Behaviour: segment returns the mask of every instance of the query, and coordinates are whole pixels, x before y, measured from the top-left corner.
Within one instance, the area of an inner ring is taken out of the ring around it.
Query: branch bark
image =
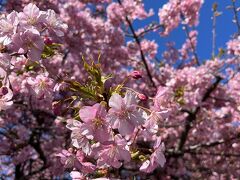
[[[196,120],[196,116],[197,114],[200,110],[200,106],[198,106],[193,112],[189,112],[189,113],[186,119],[185,124],[184,130],[181,135],[180,138],[180,140],[176,149],[176,151],[182,151],[183,148],[187,140],[188,134],[192,127],[192,123]],[[201,102],[205,102],[210,96],[211,93],[215,90],[222,79],[220,76],[216,76],[216,80],[207,90],[203,97]]]
[[[133,38],[134,38],[136,42],[139,47],[141,58],[142,61],[144,65],[146,72],[151,83],[152,87],[157,88],[155,82],[154,82],[150,71],[145,57],[143,51],[141,47],[141,43],[139,38],[137,34],[136,34],[133,26],[129,18],[126,15],[125,19],[128,24],[132,34],[133,34]],[[121,0],[118,0],[118,2],[121,6],[122,5]]]

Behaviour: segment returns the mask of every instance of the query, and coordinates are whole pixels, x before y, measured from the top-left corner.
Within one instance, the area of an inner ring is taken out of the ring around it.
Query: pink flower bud
[[[140,93],[139,92],[138,97],[139,99],[143,101],[145,101],[149,98],[145,95]]]
[[[6,95],[8,92],[8,88],[6,87],[2,87],[0,91],[1,95]]]
[[[53,42],[49,37],[45,37],[44,39],[44,43],[47,45],[52,45],[53,43]]]
[[[142,73],[139,71],[133,71],[130,76],[135,79],[139,79],[142,78]]]
[[[52,105],[52,110],[55,115],[60,115],[61,113],[61,107],[60,103],[56,102],[53,102]]]

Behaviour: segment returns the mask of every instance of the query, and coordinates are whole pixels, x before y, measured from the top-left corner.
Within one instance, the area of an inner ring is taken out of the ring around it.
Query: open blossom
[[[62,152],[57,154],[56,155],[56,156],[61,158],[61,162],[64,166],[66,168],[71,168],[75,167],[76,168],[82,172],[86,173],[90,173],[94,171],[95,170],[95,166],[92,163],[88,162],[84,162],[84,156],[82,152],[81,151],[77,151],[77,153],[75,154],[72,153],[71,150],[67,151],[68,150],[62,150]]]
[[[159,166],[163,167],[166,162],[166,161],[165,157],[163,153],[165,149],[164,144],[161,143],[161,139],[162,138],[158,137],[155,143],[153,149],[154,147],[154,152],[151,154],[150,159],[145,161],[140,168],[140,170],[147,173],[151,173],[153,171]]]
[[[97,162],[99,167],[106,164],[112,166],[116,168],[118,168],[123,164],[119,161],[122,161],[129,162],[131,158],[130,153],[129,153],[126,140],[121,137],[119,134],[114,136],[114,142],[108,145],[104,145],[102,150],[99,152],[98,156],[98,160]]]
[[[108,125],[108,124],[105,119],[107,112],[106,113],[106,109],[103,105],[96,103],[98,104],[96,104],[92,106],[85,106],[80,109],[79,114],[82,121],[84,122],[81,127],[82,131],[86,131],[87,129],[87,136],[93,136],[95,140],[100,141],[98,142],[103,142],[108,140],[110,136]]]
[[[8,45],[12,41],[11,39],[12,35],[16,33],[17,32],[17,28],[19,21],[17,16],[17,12],[14,11],[12,12],[8,15],[7,16],[6,18],[2,18],[0,21],[0,42],[4,44],[2,45]]]
[[[28,29],[34,27],[39,27],[44,21],[46,17],[46,12],[45,14],[42,10],[41,12],[38,7],[34,4],[31,3],[24,7],[23,12],[20,12],[18,15],[20,22],[23,28]]]
[[[61,21],[60,20],[59,18],[58,20],[56,13],[52,10],[48,10],[47,13],[46,24],[48,29],[49,29],[56,33],[57,36],[63,36],[64,34],[64,32],[63,31],[67,29],[67,25],[65,24]]]
[[[169,2],[167,3],[160,9],[158,14],[160,19],[160,23],[164,26],[164,31],[160,34],[165,36],[169,34],[172,30],[178,27],[179,23],[183,20],[183,23],[187,24],[190,26],[196,26],[198,23],[199,11],[203,3],[203,0],[184,0],[180,1],[176,0],[169,0]]]
[[[146,12],[144,8],[144,4],[140,1],[130,0],[123,0],[123,3],[122,3],[124,10],[130,18],[134,20],[137,19],[144,19],[153,15],[154,14],[153,9],[150,9],[149,12]]]
[[[118,26],[125,21],[125,17],[128,16],[131,20],[140,19],[144,19],[153,15],[154,14],[153,9],[150,9],[149,12],[146,12],[144,8],[144,4],[140,1],[130,0],[123,0],[121,5],[118,3],[112,2],[107,8],[107,15],[110,22],[112,24],[115,26]]]
[[[86,154],[90,154],[92,150],[91,147],[91,143],[90,145],[89,139],[93,139],[92,135],[88,136],[87,135],[83,135],[81,129],[82,131],[81,125],[82,127],[82,123],[76,120],[68,120],[67,123],[66,127],[72,131],[71,135],[72,143],[73,146],[79,149],[83,149],[81,150]],[[87,133],[87,129],[85,132]]]
[[[124,11],[122,7],[117,3],[111,3],[107,8],[107,15],[110,22],[112,24],[116,26],[119,26],[124,20]]]
[[[50,78],[42,74],[39,75],[35,77],[37,78],[28,77],[27,82],[31,87],[35,93],[38,98],[40,98],[49,97],[52,93],[53,84],[53,80]]]
[[[12,99],[13,95],[13,94],[12,90],[8,87],[1,87],[0,90],[0,110],[4,110],[11,106],[13,103]]]
[[[13,36],[11,47],[12,50],[20,54],[23,54],[27,53],[29,59],[33,61],[37,61],[40,60],[42,51],[43,51],[44,46],[44,42],[40,35],[38,31],[34,30],[26,30],[26,31],[22,33],[18,33]]]
[[[11,64],[12,57],[7,53],[0,53],[0,67],[6,70],[6,71],[10,68]]]
[[[6,73],[4,69],[0,68],[0,78],[1,82],[0,93],[0,111],[3,110],[5,110],[13,104],[12,97],[13,97],[13,93],[11,89],[9,88],[9,84],[5,82],[6,78]]]
[[[159,125],[164,119],[168,118],[169,114],[169,110],[167,108],[166,110],[162,110],[159,112],[153,110],[150,115],[149,115],[147,120],[144,125],[147,131],[151,132],[152,133],[157,133],[157,132],[159,129]]]
[[[196,49],[197,43],[197,38],[198,32],[196,31],[190,31],[188,36],[190,37],[186,40],[186,41],[182,46],[182,47],[179,51],[181,55],[181,58],[184,59],[184,60],[189,58],[189,53],[191,53],[195,50],[193,49]]]
[[[84,179],[84,175],[78,171],[74,170],[76,171],[71,171],[70,175],[73,180],[79,180]]]
[[[150,55],[148,56],[152,59],[156,56],[158,47],[157,43],[154,41],[147,40],[143,40],[142,42],[141,40],[141,48],[144,53]]]
[[[240,56],[240,36],[238,36],[238,38],[231,40],[227,43],[227,46],[228,54],[237,55],[235,56]]]
[[[109,101],[109,105],[111,108],[109,111],[107,118],[113,129],[118,129],[121,135],[123,135],[123,136],[132,134],[135,128],[139,125],[143,124],[144,122],[143,112],[137,108],[137,103],[136,96],[132,93],[128,91],[123,99],[119,94],[116,94],[116,93],[112,95]]]

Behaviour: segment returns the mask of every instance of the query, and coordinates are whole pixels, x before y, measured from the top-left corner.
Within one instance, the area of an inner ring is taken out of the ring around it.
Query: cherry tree
[[[0,178],[6,179],[130,179],[237,179],[240,175],[240,121],[240,75],[239,70],[240,58],[240,36],[239,3],[234,0],[229,0],[228,13],[233,12],[233,22],[236,26],[236,31],[223,48],[216,49],[216,21],[221,14],[215,2],[212,8],[213,32],[212,44],[212,53],[209,60],[200,59],[197,52],[199,13],[204,0],[169,0],[156,12],[152,9],[146,10],[144,6],[147,2],[139,0],[50,0],[46,1],[24,0],[7,0],[3,6],[0,22],[0,141]],[[146,37],[150,34],[166,39],[172,30],[181,27],[187,38],[180,48],[176,48],[176,42],[168,42],[164,52],[159,52],[159,43]],[[146,20],[155,14],[159,15],[159,21],[148,24],[136,29],[135,22]]]

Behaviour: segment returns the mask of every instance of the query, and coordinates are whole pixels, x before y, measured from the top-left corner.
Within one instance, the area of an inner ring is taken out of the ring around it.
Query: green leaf
[[[42,58],[45,59],[51,57],[57,53],[54,53],[58,50],[61,45],[62,44],[52,43],[54,44],[46,45],[45,44],[44,49],[41,55]]]

